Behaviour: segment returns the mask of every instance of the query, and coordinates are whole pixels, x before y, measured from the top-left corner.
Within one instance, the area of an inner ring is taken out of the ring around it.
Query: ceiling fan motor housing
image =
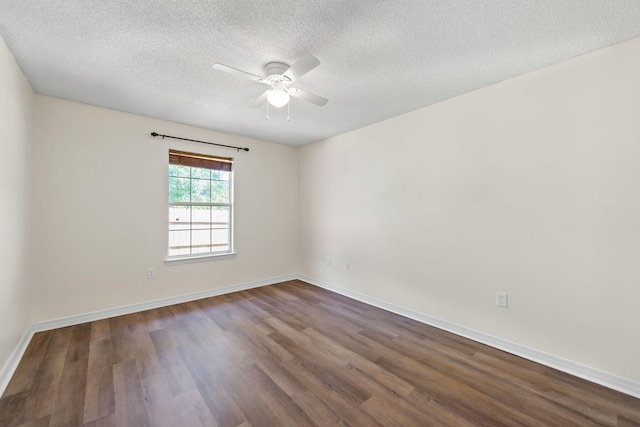
[[[290,68],[287,64],[279,62],[270,62],[264,66],[265,76],[264,80],[273,83],[278,82],[289,83],[293,80],[283,74]]]

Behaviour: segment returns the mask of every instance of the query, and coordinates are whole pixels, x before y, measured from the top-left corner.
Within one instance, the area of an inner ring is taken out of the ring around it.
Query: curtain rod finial
[[[159,135],[157,132],[151,132],[151,136],[155,137]]]

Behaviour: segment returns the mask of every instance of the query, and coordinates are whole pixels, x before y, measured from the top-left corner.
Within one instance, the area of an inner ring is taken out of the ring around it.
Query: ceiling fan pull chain
[[[291,102],[288,102],[287,104],[288,110],[287,122],[288,121],[290,121],[290,110]]]
[[[271,119],[269,117],[269,102],[266,102],[267,108],[266,120],[267,120]]]

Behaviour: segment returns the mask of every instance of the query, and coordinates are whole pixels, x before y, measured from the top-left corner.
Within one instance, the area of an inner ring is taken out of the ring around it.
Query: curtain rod
[[[151,132],[151,136],[155,137],[170,138],[180,140],[195,142],[213,145],[224,147],[231,148],[238,150],[238,151],[243,150],[248,152],[250,148],[246,148],[240,147],[227,145],[216,143],[197,140],[178,137],[174,136],[157,134],[159,133],[155,132]]]

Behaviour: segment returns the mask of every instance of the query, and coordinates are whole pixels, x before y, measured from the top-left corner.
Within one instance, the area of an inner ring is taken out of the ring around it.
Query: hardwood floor
[[[0,426],[368,426],[516,426],[640,426],[640,400],[605,388],[500,351],[298,281],[290,282],[35,334],[13,378],[0,401]]]

